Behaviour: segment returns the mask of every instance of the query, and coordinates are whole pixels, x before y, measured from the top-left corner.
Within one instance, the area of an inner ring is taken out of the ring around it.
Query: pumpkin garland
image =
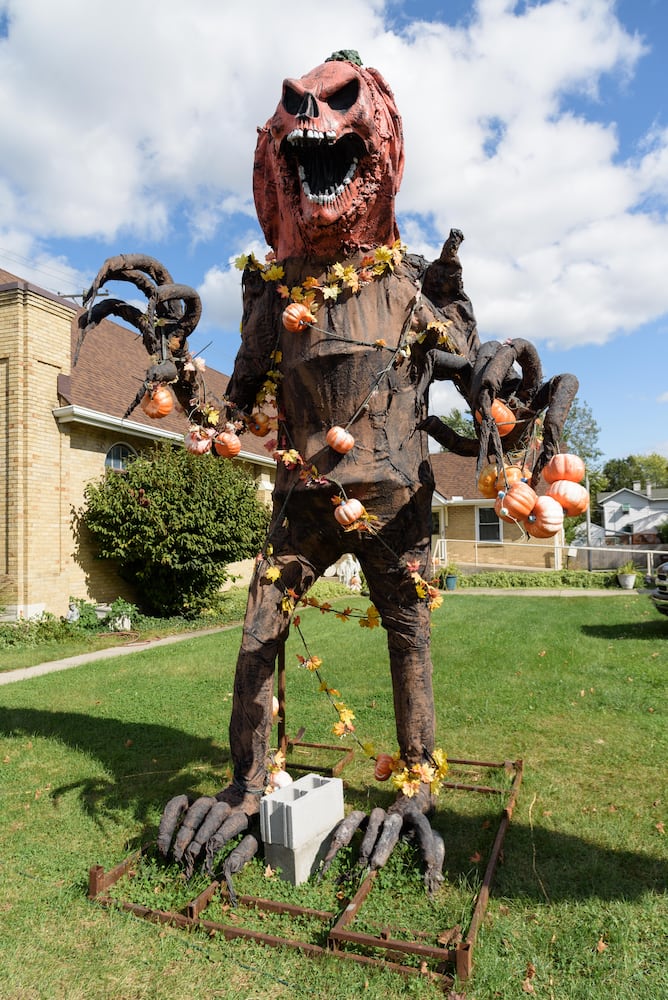
[[[291,289],[280,283],[285,274],[281,265],[271,262],[262,266],[253,256],[238,258],[237,266],[261,271],[263,280],[276,282],[279,297],[289,300],[280,317],[285,332],[297,334],[313,329],[335,339],[342,339],[316,326],[318,306],[335,299],[346,289],[356,295],[366,283],[392,271],[406,250],[399,241],[391,247],[379,247],[372,256],[364,258],[359,266],[334,264],[322,282],[310,277]],[[500,467],[491,463],[482,469],[477,486],[486,498],[495,499],[495,510],[500,519],[519,524],[532,538],[550,537],[560,529],[566,507],[558,486],[552,495],[553,485],[566,480],[564,469],[568,469],[576,487],[584,472],[584,466],[575,455],[576,462],[547,464],[543,474],[552,494],[540,499],[528,483],[532,471],[519,462]],[[359,744],[375,761],[374,775],[379,780],[389,780],[409,798],[426,782],[435,794],[447,771],[447,758],[441,750],[434,751],[431,759],[408,768],[398,755],[376,754],[371,744]],[[261,557],[270,559],[264,576],[283,590],[279,607],[291,616],[304,644],[306,656],[298,655],[300,664],[315,674],[338,716],[332,732],[341,737],[351,735],[359,743],[355,731],[355,715],[341,699],[339,692],[324,681],[321,674],[322,660],[308,651],[295,610],[297,596],[284,588],[278,567],[271,565],[270,546]],[[279,439],[287,435],[282,420],[264,411],[267,405],[276,406],[281,378],[281,356],[279,332],[266,375],[256,397],[256,410],[238,426],[263,438],[277,425]],[[265,445],[278,463],[298,471],[299,479],[310,485],[325,485],[333,480],[319,475],[316,465],[283,439],[279,448],[274,440]],[[356,497],[333,496],[334,517],[345,531],[373,531],[373,517]],[[348,429],[365,407],[366,399],[345,426],[331,426],[325,433],[325,445],[344,457],[355,447],[355,439]],[[233,424],[202,443],[227,458],[238,454],[241,446]],[[390,368],[410,355],[411,332],[406,333],[395,350],[382,341],[362,345],[371,350],[391,350],[390,364],[381,371],[369,395]],[[513,410],[499,399],[493,399],[490,412],[501,437],[511,433],[517,421]],[[416,566],[408,568],[418,594],[433,610],[443,601],[436,588],[421,578]],[[372,605],[364,615],[359,615],[361,627],[373,628],[380,624],[379,614]],[[317,605],[324,612],[332,609],[309,598],[301,603]],[[351,608],[336,615],[346,622],[353,614]],[[439,343],[447,345],[447,331],[439,332]],[[475,419],[481,424],[483,416],[476,410]],[[286,773],[279,765],[275,773]],[[577,475],[579,461],[583,471]]]

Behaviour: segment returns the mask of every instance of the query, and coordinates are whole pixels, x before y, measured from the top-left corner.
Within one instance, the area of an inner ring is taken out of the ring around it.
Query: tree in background
[[[626,487],[632,490],[634,483],[640,482],[642,492],[648,483],[657,488],[668,488],[668,459],[657,453],[646,455],[630,455],[622,459],[612,459],[605,463],[602,470],[606,480],[605,490],[613,492]]]
[[[136,587],[145,610],[160,616],[174,614],[195,615],[212,598],[227,577],[226,568],[228,563],[256,555],[262,544],[268,524],[268,510],[257,500],[255,484],[238,465],[209,455],[195,456],[184,449],[158,445],[150,455],[137,457],[122,474],[108,470],[102,482],[89,483],[84,492],[85,505],[77,514],[78,519],[89,531],[97,547],[99,558],[117,560],[121,577]]]
[[[585,463],[590,480],[601,472],[601,467],[600,463],[603,453],[598,445],[600,427],[595,420],[590,405],[576,397],[572,405],[564,426],[563,439],[565,445],[569,451],[578,455]]]
[[[467,415],[457,408],[453,408],[448,415],[439,417],[443,422],[450,427],[457,433],[463,437],[472,438],[476,437],[475,429],[472,417]],[[442,447],[440,451],[446,451],[446,447]]]

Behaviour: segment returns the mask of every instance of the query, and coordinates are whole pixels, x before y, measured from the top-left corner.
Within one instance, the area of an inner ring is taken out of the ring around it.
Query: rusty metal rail
[[[107,873],[99,864],[90,868],[88,898],[103,906],[118,908],[149,921],[190,929],[197,927],[219,933],[227,940],[238,938],[254,941],[268,946],[293,948],[311,957],[327,955],[365,965],[379,966],[409,976],[427,976],[448,989],[454,984],[454,973],[462,983],[472,975],[475,940],[485,914],[504,839],[516,804],[523,773],[523,761],[495,763],[452,758],[450,762],[465,767],[512,770],[513,780],[509,790],[471,783],[444,783],[444,787],[460,791],[504,796],[505,800],[481,887],[477,895],[470,924],[462,938],[451,947],[438,947],[424,943],[427,936],[422,931],[411,931],[414,941],[393,937],[393,928],[383,927],[377,935],[355,931],[354,923],[363,911],[365,901],[373,889],[377,873],[370,872],[340,913],[303,907],[258,897],[241,895],[237,899],[239,909],[251,908],[292,917],[309,918],[322,924],[326,945],[266,933],[202,917],[211,902],[219,896],[226,902],[229,898],[226,886],[215,880],[180,912],[155,909],[110,897],[108,890],[128,874],[148,848],[136,851]],[[458,928],[449,928],[438,934],[439,940],[455,941]],[[420,960],[418,966],[405,964],[405,956]]]

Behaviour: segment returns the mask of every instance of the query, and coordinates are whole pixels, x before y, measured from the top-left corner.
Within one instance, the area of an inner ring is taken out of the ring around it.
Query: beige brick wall
[[[103,474],[106,451],[119,439],[114,434],[75,424],[58,425],[52,411],[60,405],[57,393],[57,375],[70,372],[70,339],[73,310],[61,302],[42,296],[26,287],[0,292],[0,394],[5,404],[0,412],[0,471],[2,490],[0,497],[0,583],[5,582],[0,604],[29,616],[45,610],[64,615],[70,595],[104,603],[121,594],[132,596],[118,579],[111,564],[94,559],[89,543],[77,544],[73,531],[72,510],[81,506],[85,483]],[[128,439],[127,443],[138,449],[138,443]]]
[[[475,543],[476,533],[476,520],[475,507],[467,505],[453,505],[448,507],[447,548],[449,561],[463,565],[474,565],[494,567],[520,567],[526,569],[547,569],[554,568],[555,552],[552,540],[525,539],[520,528],[516,524],[503,523],[503,544],[481,542]]]
[[[72,311],[61,303],[37,294],[25,286],[0,293],[0,360],[3,370],[6,405],[0,418],[0,435],[5,439],[4,486],[0,519],[4,539],[0,557],[10,582],[1,599],[8,606],[15,604],[28,615],[49,607],[53,601],[59,607],[59,582],[66,558],[61,522],[67,487],[62,477],[60,433],[51,412],[58,404],[56,385],[58,373],[69,371],[70,326]]]

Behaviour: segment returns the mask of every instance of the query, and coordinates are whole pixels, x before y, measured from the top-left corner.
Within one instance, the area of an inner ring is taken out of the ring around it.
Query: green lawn
[[[497,760],[524,758],[525,776],[475,955],[474,977],[463,990],[469,1000],[545,997],[555,1000],[664,1000],[668,993],[668,849],[663,824],[668,821],[666,687],[668,624],[644,597],[540,597],[449,595],[432,620],[439,743],[450,756]],[[213,792],[221,786],[228,763],[227,726],[239,629],[5,686],[0,711],[3,820],[0,830],[3,883],[0,916],[2,943],[0,997],[131,1000],[286,997],[442,997],[435,984],[332,959],[312,961],[296,953],[157,926],[86,901],[87,873],[93,863],[110,867],[155,833],[162,805],[178,791]],[[413,848],[402,845],[374,891],[370,920],[426,930],[466,925],[498,817],[493,800],[468,793],[443,792],[433,823],[446,839],[446,882],[434,901],[426,901]],[[395,750],[391,693],[382,629],[370,631],[309,609],[301,617],[310,652],[322,658],[322,675],[356,714],[356,734],[382,750]],[[311,673],[296,666],[304,647],[295,636],[288,645],[288,729],[306,728],[306,740],[332,742],[331,725],[337,718]],[[388,788],[373,781],[371,763],[358,748],[354,761],[344,772],[347,806],[368,808],[388,801]],[[171,905],[175,873],[149,871],[141,888],[153,906]],[[318,908],[336,905],[335,881],[289,889],[290,899]],[[288,890],[255,862],[239,879],[239,890],[270,894]]]

